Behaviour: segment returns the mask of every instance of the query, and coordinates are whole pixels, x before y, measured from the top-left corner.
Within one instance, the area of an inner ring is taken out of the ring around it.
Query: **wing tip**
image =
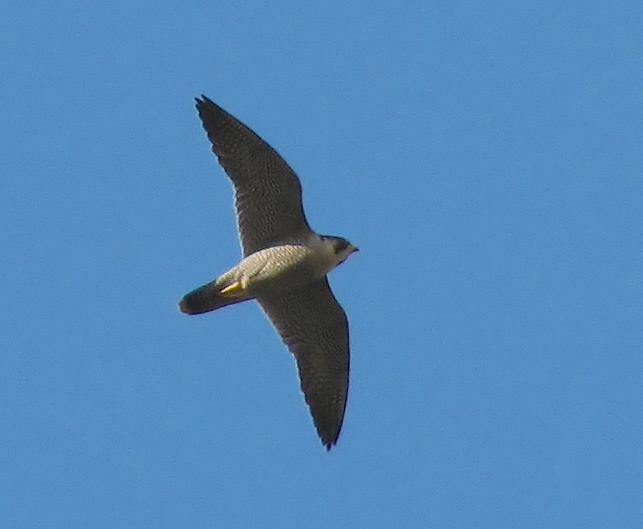
[[[203,108],[208,107],[213,107],[217,109],[221,108],[209,98],[203,94],[201,94],[200,97],[194,97],[195,105],[196,109],[200,112]]]
[[[336,446],[341,432],[343,421],[343,415],[339,424],[335,430],[329,435],[329,432],[327,431],[322,432],[317,426],[317,424],[315,424],[317,431],[319,437],[323,445],[326,449],[326,451],[330,451],[332,447]]]
[[[338,438],[337,436],[334,440],[330,441],[326,441],[322,440],[322,444],[323,444],[327,452],[330,452],[331,448],[333,448],[337,443]]]
[[[207,102],[212,102],[206,95],[202,94],[199,96],[194,98],[196,102],[202,103]]]

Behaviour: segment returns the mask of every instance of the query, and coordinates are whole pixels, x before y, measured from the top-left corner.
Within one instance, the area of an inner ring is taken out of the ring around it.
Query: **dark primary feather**
[[[212,144],[212,149],[234,186],[238,229],[244,256],[283,240],[310,231],[303,211],[300,183],[295,173],[275,150],[250,129],[205,96],[195,99],[198,112],[209,139]]]
[[[282,295],[263,297],[257,299],[263,309],[296,359],[302,389],[319,435],[328,450],[337,441],[342,425],[347,399],[349,379],[349,343],[348,322],[344,311],[334,296],[325,277],[302,288]]]

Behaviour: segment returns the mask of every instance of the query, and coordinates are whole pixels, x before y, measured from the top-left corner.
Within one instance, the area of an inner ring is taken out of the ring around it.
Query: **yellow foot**
[[[218,294],[231,297],[241,296],[243,294],[242,290],[242,286],[240,281],[235,281],[221,290]]]

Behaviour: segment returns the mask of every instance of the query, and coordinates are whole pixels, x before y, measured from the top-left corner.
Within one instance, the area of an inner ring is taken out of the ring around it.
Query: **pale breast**
[[[240,263],[242,270],[247,282],[247,287],[255,295],[263,291],[277,292],[294,288],[312,282],[325,274],[324,263],[320,263],[320,257],[316,251],[310,247],[299,245],[283,245],[264,249],[249,256]]]

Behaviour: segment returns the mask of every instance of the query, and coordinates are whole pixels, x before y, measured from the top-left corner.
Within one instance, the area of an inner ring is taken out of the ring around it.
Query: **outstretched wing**
[[[220,163],[234,185],[238,232],[244,256],[290,238],[304,235],[310,230],[304,214],[301,197],[301,185],[295,173],[277,152],[250,129],[205,96],[195,100],[200,119]]]
[[[314,421],[318,433],[324,445],[329,449],[337,440],[341,429],[346,405],[349,379],[349,339],[348,322],[344,311],[332,293],[326,277],[302,288],[280,295],[260,297],[258,301],[266,314],[278,331],[285,343],[296,358],[302,390]]]

